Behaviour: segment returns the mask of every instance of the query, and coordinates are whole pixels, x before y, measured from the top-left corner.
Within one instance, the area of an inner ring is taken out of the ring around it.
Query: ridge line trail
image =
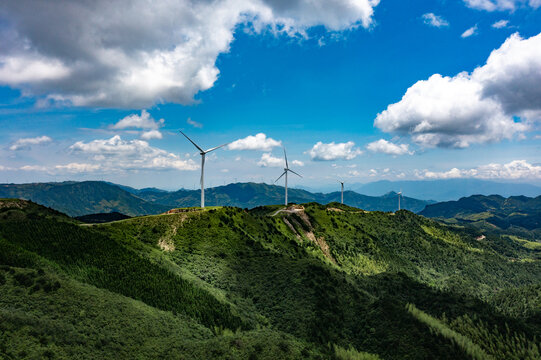
[[[274,213],[271,215],[269,216],[273,217],[280,213],[281,212],[292,214],[292,213],[296,213],[304,211],[304,208],[296,208],[290,209],[284,208],[286,209],[279,209]]]

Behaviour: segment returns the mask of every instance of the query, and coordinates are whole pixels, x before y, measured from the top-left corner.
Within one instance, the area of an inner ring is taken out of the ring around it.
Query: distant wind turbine
[[[230,143],[223,144],[219,146],[205,150],[204,150],[200,147],[185,134],[181,131],[179,132],[186,137],[200,152],[201,158],[201,177],[200,181],[201,187],[201,208],[205,207],[204,183],[204,173],[205,157],[207,153],[211,152],[229,144]]]
[[[344,202],[344,181],[342,181],[338,180],[338,181],[341,185],[341,204],[345,203]]]
[[[285,204],[287,208],[288,202],[288,187],[287,189],[288,183],[288,172],[290,172],[302,178],[302,176],[290,169],[289,169],[287,157],[285,147],[284,150],[285,166],[284,171],[280,177],[273,182],[275,183],[281,178],[285,175]]]
[[[401,204],[400,202],[402,195],[402,188],[399,193],[398,191],[397,197],[398,195],[398,210],[402,209],[401,208]]]

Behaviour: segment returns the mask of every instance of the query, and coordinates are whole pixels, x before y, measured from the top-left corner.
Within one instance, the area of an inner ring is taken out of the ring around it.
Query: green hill
[[[55,209],[71,216],[80,216],[90,214],[116,212],[131,216],[143,215],[164,212],[170,208],[166,206],[150,203],[114,185],[99,181],[85,181],[83,182],[41,183],[17,184],[0,184],[0,198],[17,198],[31,200],[35,202]]]
[[[88,358],[293,359],[305,358],[324,359],[455,359],[460,358],[539,359],[538,339],[541,335],[540,293],[538,287],[541,276],[540,249],[531,249],[510,238],[490,237],[478,241],[477,231],[446,226],[406,211],[394,213],[368,212],[334,203],[327,206],[311,203],[281,211],[279,207],[260,207],[247,211],[237,208],[181,209],[171,214],[139,217],[98,225],[81,224],[57,212],[24,200],[1,200],[0,209],[0,356],[10,359],[33,358]]]
[[[503,232],[523,236],[530,238],[541,240],[541,195],[535,198],[531,198],[524,196],[514,196],[507,198],[496,195],[487,196],[479,195],[475,195],[466,198],[462,198],[457,201],[451,201],[428,205],[420,214],[424,216],[441,219],[445,221],[471,225],[489,232]]]

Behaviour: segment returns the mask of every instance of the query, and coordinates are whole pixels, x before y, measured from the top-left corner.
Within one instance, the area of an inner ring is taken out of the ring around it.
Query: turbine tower
[[[397,193],[398,199],[398,210],[402,209],[401,208],[400,199],[401,201],[402,194],[402,190],[399,190],[401,191]]]
[[[278,179],[275,180],[275,184],[281,177],[285,175],[285,204],[287,208],[288,202],[288,187],[287,189],[288,183],[288,172],[290,172],[302,178],[302,176],[290,169],[289,169],[287,157],[285,147],[284,149],[285,167],[283,172]]]
[[[200,147],[185,134],[181,131],[179,132],[186,137],[199,151],[201,156],[201,177],[200,181],[201,187],[201,208],[205,207],[204,183],[204,173],[205,157],[207,153],[211,152],[229,144],[230,143],[223,144],[219,146],[205,150],[204,150]]]
[[[338,181],[341,185],[341,204],[345,203],[344,202],[344,181],[342,181],[338,180]]]

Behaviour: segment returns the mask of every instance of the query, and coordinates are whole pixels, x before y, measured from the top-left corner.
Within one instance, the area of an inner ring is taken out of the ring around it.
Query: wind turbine
[[[284,150],[285,166],[284,171],[280,177],[273,182],[275,183],[281,178],[285,175],[285,204],[287,208],[288,202],[288,188],[287,190],[288,182],[288,172],[290,172],[302,178],[302,176],[290,169],[289,169],[287,157],[285,147]]]
[[[400,192],[397,193],[398,199],[398,210],[400,210],[401,209],[400,202],[402,195],[402,190],[401,188]]]
[[[338,180],[338,181],[341,185],[341,204],[345,203],[344,202],[344,181],[342,181]]]
[[[200,152],[201,158],[201,177],[200,181],[201,187],[201,208],[205,207],[204,183],[204,173],[205,157],[207,153],[211,152],[229,144],[230,143],[223,144],[219,146],[205,150],[204,150],[200,147],[185,134],[181,131],[179,132],[186,137]]]

